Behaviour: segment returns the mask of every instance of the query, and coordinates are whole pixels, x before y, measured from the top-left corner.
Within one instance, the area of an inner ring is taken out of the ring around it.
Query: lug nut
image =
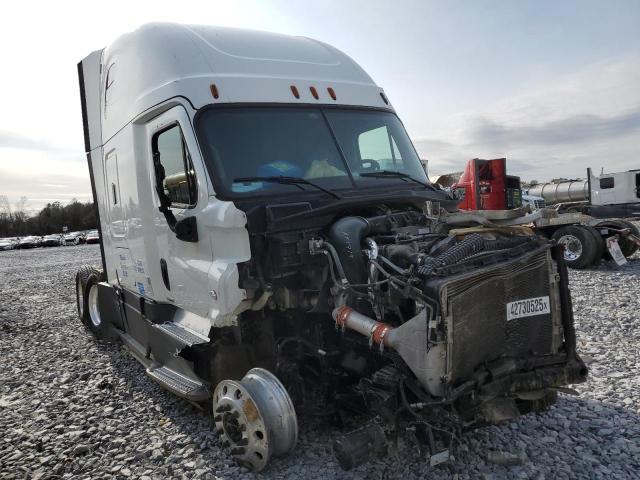
[[[248,439],[244,438],[237,442],[237,445],[244,446],[248,445]]]
[[[240,455],[246,453],[246,449],[243,447],[235,447],[231,449],[230,453],[233,455]]]
[[[217,422],[222,421],[222,415],[219,414],[214,416],[214,421]]]

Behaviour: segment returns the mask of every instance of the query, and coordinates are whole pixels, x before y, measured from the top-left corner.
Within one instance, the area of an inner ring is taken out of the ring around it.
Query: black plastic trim
[[[83,71],[82,62],[79,62],[77,66],[78,71],[79,85],[81,103],[84,137],[85,148],[85,152],[89,152],[91,150],[90,141],[88,122],[87,108],[86,103],[86,97],[84,85],[84,75]]]
[[[166,303],[158,303],[143,297],[126,289],[122,289],[124,304],[128,307],[142,318],[146,318],[152,323],[163,323],[168,321],[172,321],[177,308],[175,305]]]

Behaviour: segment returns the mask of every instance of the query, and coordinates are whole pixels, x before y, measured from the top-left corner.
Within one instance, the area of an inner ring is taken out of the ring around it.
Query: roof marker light
[[[312,95],[316,100],[319,99],[319,96],[317,91],[315,87],[313,86],[311,86],[310,89],[310,91]]]
[[[383,92],[380,92],[380,95],[385,104],[388,105],[389,103],[389,102],[386,96]]]
[[[332,99],[335,101],[337,97],[336,96],[335,92],[332,87],[328,87],[327,90]]]
[[[219,98],[219,94],[217,86],[215,84],[211,84],[210,87],[211,93],[214,99],[218,99]]]
[[[299,92],[296,86],[295,85],[291,85],[290,88],[292,93],[296,99],[299,99],[300,97]]]

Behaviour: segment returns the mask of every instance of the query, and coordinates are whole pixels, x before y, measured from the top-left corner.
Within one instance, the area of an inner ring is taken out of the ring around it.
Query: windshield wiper
[[[337,193],[301,177],[281,176],[254,176],[252,177],[244,177],[236,178],[232,181],[235,183],[260,182],[267,182],[283,184],[294,185],[304,190],[300,185],[309,185],[332,196],[337,199],[342,199],[343,197]]]
[[[408,180],[421,185],[428,189],[435,190],[434,186],[430,184],[417,179],[410,175],[402,172],[397,171],[385,170],[381,170],[377,171],[358,173],[362,177],[385,178],[392,178],[394,177]]]

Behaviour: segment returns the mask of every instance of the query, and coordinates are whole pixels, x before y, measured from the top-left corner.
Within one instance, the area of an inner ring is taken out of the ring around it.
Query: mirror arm
[[[167,195],[165,194],[162,182],[165,178],[165,171],[160,161],[160,156],[159,152],[154,152],[153,157],[156,182],[155,188],[160,201],[159,211],[163,214],[171,231],[175,232],[177,221],[174,214],[170,209],[171,201]]]
[[[198,237],[196,217],[193,216],[184,218],[178,221],[170,208],[171,201],[164,191],[163,184],[165,177],[165,171],[160,161],[160,156],[159,152],[155,152],[153,156],[156,179],[156,184],[155,188],[160,201],[159,211],[163,214],[171,231],[175,233],[176,237],[180,240],[187,242],[198,242]]]

